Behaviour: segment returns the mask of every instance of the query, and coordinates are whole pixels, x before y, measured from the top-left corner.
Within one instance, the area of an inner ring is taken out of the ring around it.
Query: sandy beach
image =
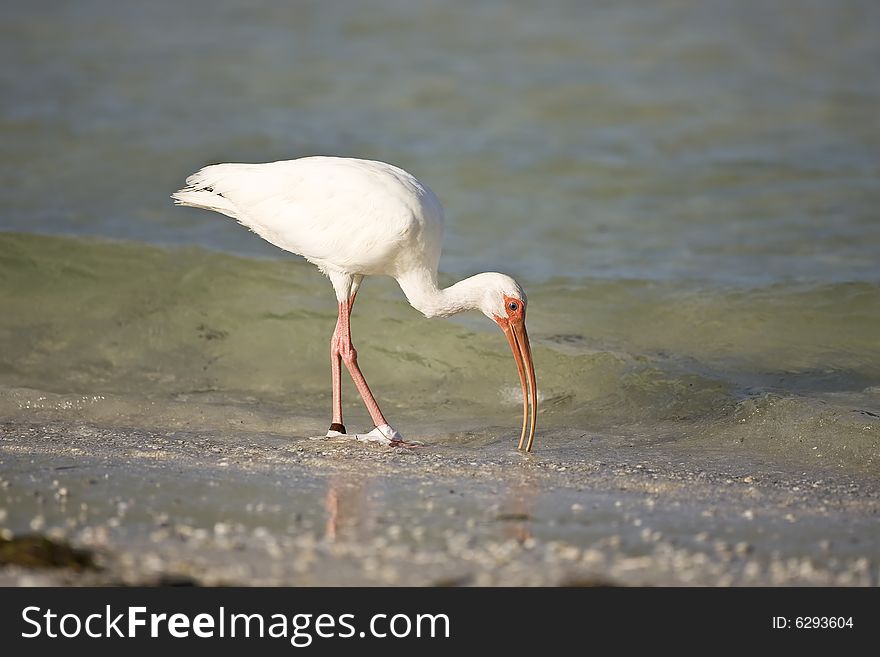
[[[32,425],[5,422],[0,429],[0,516],[3,541],[36,534],[83,551],[91,562],[84,568],[28,568],[9,564],[0,570],[0,585],[176,584],[186,585],[878,585],[878,488],[870,479],[831,473],[809,476],[767,461],[745,460],[733,470],[707,456],[695,461],[673,444],[623,444],[597,439],[592,458],[572,459],[564,450],[565,438],[526,457],[486,436],[471,435],[414,450],[393,449],[338,439],[319,440],[262,433],[147,431],[58,422]]]

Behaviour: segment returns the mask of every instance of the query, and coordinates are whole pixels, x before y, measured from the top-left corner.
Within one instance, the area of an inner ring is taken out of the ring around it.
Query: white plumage
[[[524,417],[520,449],[525,439],[529,396],[532,402],[532,420],[527,449],[531,448],[535,425],[536,397],[533,366],[525,326],[525,293],[511,277],[495,273],[478,274],[443,290],[437,286],[437,269],[440,257],[444,219],[442,207],[432,191],[412,175],[394,165],[366,160],[317,156],[263,164],[220,164],[208,166],[186,179],[186,187],[172,195],[177,204],[212,210],[229,216],[280,248],[307,258],[331,278],[340,306],[340,317],[331,340],[331,367],[333,376],[334,414],[330,435],[346,434],[342,422],[338,371],[340,362],[345,362],[378,428],[360,437],[405,445],[400,435],[386,423],[357,365],[355,350],[351,344],[349,318],[356,293],[365,275],[387,275],[396,278],[411,304],[428,316],[445,316],[476,308],[498,323],[505,332],[516,357],[524,396]]]
[[[235,219],[271,243],[287,251],[301,255],[326,272],[336,269],[368,275],[395,275],[417,264],[436,270],[440,255],[443,227],[443,211],[434,193],[414,177],[401,169],[385,163],[343,158],[309,157],[296,160],[259,164],[219,164],[206,167],[187,179],[187,187],[173,196],[178,203],[218,211]]]

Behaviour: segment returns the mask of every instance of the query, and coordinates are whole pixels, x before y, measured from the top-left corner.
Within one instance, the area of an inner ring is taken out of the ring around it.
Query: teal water
[[[486,269],[510,272],[526,287],[542,404],[538,444],[587,451],[590,440],[678,441],[691,450],[758,453],[825,466],[880,473],[880,122],[880,10],[874,2],[651,2],[450,3],[388,1],[379,2],[33,3],[7,7],[0,43],[0,415],[17,421],[46,417],[163,426],[245,427],[298,435],[326,424],[329,392],[326,352],[335,317],[331,287],[314,269],[214,214],[172,207],[169,196],[190,172],[211,161],[269,161],[318,153],[374,158],[400,165],[426,181],[442,200],[449,215],[441,275],[448,281]],[[428,321],[408,307],[392,281],[369,281],[359,299],[355,330],[363,367],[391,419],[407,434],[445,442],[469,435],[508,446],[517,430],[518,383],[503,337],[480,316]],[[356,422],[367,420],[347,387],[347,411]]]

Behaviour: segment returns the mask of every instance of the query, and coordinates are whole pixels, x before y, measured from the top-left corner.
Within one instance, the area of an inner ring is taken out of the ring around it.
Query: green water
[[[190,248],[164,249],[131,243],[7,234],[0,236],[0,278],[3,282],[4,312],[0,321],[0,414],[16,417],[86,418],[142,425],[264,430],[301,435],[324,428],[329,405],[328,339],[335,321],[335,301],[328,283],[312,266],[293,259],[250,259]],[[540,387],[542,440],[585,451],[596,437],[626,442],[688,440],[697,448],[722,448],[814,456],[822,467],[830,463],[875,471],[880,417],[880,350],[875,329],[880,323],[880,286],[863,283],[725,289],[680,282],[583,280],[547,282],[531,286],[530,324]],[[434,441],[453,440],[470,431],[505,445],[514,440],[520,401],[515,369],[502,335],[481,316],[429,321],[410,308],[391,279],[370,279],[359,298],[354,328],[361,362],[391,417],[409,433]],[[367,427],[368,420],[350,385],[346,387],[348,416]],[[583,429],[580,439],[562,436],[573,428]]]
[[[425,180],[442,199],[449,217],[441,270],[446,282],[486,269],[510,272],[526,287],[541,401],[538,445],[585,454],[591,441],[677,442],[689,451],[716,451],[732,461],[756,453],[815,467],[880,473],[880,70],[879,9],[875,2],[500,2],[314,2],[36,3],[6,8],[0,56],[0,416],[17,422],[38,419],[306,434],[327,428],[329,402],[328,341],[336,316],[330,285],[312,267],[265,244],[229,220],[206,212],[172,207],[168,197],[194,169],[215,161],[265,161],[318,153],[374,158],[398,164]],[[363,368],[389,417],[407,436],[508,448],[515,438],[520,393],[513,363],[501,333],[480,315],[428,321],[407,306],[393,281],[370,279],[359,297],[354,332]],[[347,417],[355,427],[369,423],[350,386],[345,389]]]

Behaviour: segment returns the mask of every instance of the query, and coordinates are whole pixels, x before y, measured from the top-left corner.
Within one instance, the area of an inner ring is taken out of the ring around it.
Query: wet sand
[[[591,458],[572,457],[563,431],[529,455],[517,454],[511,445],[464,433],[455,440],[426,440],[423,449],[401,450],[343,440],[315,440],[268,433],[159,431],[59,422],[32,424],[0,423],[0,537],[11,552],[17,538],[36,535],[89,554],[86,568],[39,567],[10,564],[0,567],[0,585],[165,584],[242,585],[878,585],[878,569],[878,487],[871,477],[829,469],[823,473],[755,458],[731,459],[730,454],[692,456],[681,444],[594,440]]]

